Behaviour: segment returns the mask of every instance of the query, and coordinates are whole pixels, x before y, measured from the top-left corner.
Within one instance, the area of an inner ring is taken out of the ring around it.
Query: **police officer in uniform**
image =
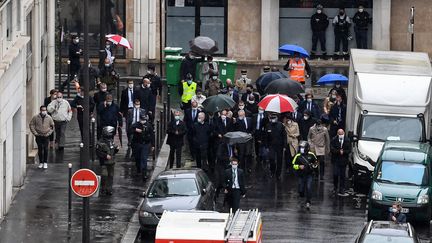
[[[115,128],[111,126],[105,126],[102,130],[102,136],[99,140],[96,146],[96,153],[99,159],[100,165],[102,167],[101,190],[101,194],[112,195],[112,190],[114,173],[115,157],[114,159],[115,154],[119,151],[118,146],[114,144],[113,140]]]
[[[136,163],[137,170],[138,174],[142,172],[142,177],[144,181],[147,180],[147,162],[150,152],[154,150],[154,146],[155,142],[154,137],[154,132],[152,124],[150,123],[147,115],[141,113],[140,118],[140,122],[136,122],[131,126],[130,131],[132,135],[132,148]]]
[[[302,198],[306,196],[306,208],[309,209],[311,204],[312,188],[312,183],[314,170],[317,168],[317,160],[316,155],[309,151],[309,144],[305,141],[301,141],[299,148],[299,152],[295,156],[292,161],[293,169],[297,172],[298,180],[298,188],[299,196]]]

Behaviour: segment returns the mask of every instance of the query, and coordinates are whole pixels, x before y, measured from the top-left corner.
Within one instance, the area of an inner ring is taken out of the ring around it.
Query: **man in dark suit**
[[[231,132],[233,127],[233,122],[231,118],[227,117],[227,110],[222,110],[220,114],[220,116],[217,120],[217,122],[215,127],[215,131],[218,141],[220,142],[223,137],[227,132]]]
[[[149,118],[151,122],[154,118],[155,106],[156,105],[150,85],[150,80],[146,78],[144,78],[141,86],[137,91],[137,96],[134,97],[140,99],[141,108],[145,109],[149,114]]]
[[[126,132],[128,140],[128,147],[126,155],[126,158],[130,158],[129,157],[131,151],[132,133],[130,128],[137,122],[139,122],[141,115],[147,115],[147,113],[145,109],[141,108],[140,101],[139,99],[135,99],[133,105],[133,107],[127,110],[127,113],[123,113],[125,117],[126,125]]]
[[[299,112],[297,108],[296,111],[295,109],[292,113],[291,111],[291,116],[293,119],[293,121],[297,122],[299,124],[301,121],[303,117],[303,113]]]
[[[303,118],[300,120],[299,124],[300,136],[301,140],[306,141],[308,140],[308,136],[310,128],[315,124],[316,118],[315,120],[312,116],[311,118],[311,113],[309,110],[305,110],[303,114]]]
[[[123,89],[121,94],[120,109],[124,117],[125,117],[126,119],[128,110],[134,107],[134,101],[136,97],[137,99],[134,87],[134,81],[132,80],[128,80],[127,84],[128,86],[127,88]]]
[[[259,106],[258,113],[253,115],[252,120],[253,135],[255,144],[254,143],[257,162],[257,163],[261,163],[261,155],[260,150],[262,153],[264,143],[263,142],[265,138],[265,129],[267,122],[268,124],[268,120],[265,116],[264,111],[265,110],[260,107]]]
[[[282,170],[282,164],[283,148],[286,147],[287,141],[286,131],[284,125],[278,121],[278,118],[276,114],[272,114],[270,118],[271,123],[268,123],[265,129],[266,131],[266,145],[269,150],[269,154],[270,168],[272,175],[280,179],[281,174]]]
[[[226,195],[226,199],[230,208],[234,214],[240,207],[240,199],[246,195],[245,180],[244,173],[242,169],[238,168],[238,159],[232,156],[231,161],[231,168],[226,169],[224,177],[225,184],[225,188],[224,192]]]
[[[185,123],[181,120],[180,119],[181,112],[177,110],[174,113],[174,120],[173,120],[168,124],[167,133],[168,134],[167,143],[170,147],[169,161],[170,167],[171,168],[173,168],[174,160],[174,155],[176,158],[176,168],[181,168],[181,158],[182,148],[184,144],[184,135],[185,135],[187,131]]]
[[[340,94],[336,94],[336,102],[332,107],[330,111],[329,117],[330,121],[330,134],[329,132],[330,137],[334,137],[339,129],[345,129],[346,108],[346,104],[343,102],[343,98]]]
[[[197,120],[200,109],[198,108],[198,104],[196,101],[192,101],[191,104],[191,108],[185,110],[184,117],[184,121],[186,125],[187,131],[187,137],[189,149],[192,156],[194,159],[193,142],[193,126],[194,124]]]
[[[253,128],[252,121],[250,117],[246,117],[246,114],[244,110],[239,110],[238,113],[238,118],[235,124],[234,125],[234,131],[244,132],[247,133],[252,134],[253,130]],[[246,169],[246,165],[247,166],[249,167],[247,168],[249,172],[251,171],[252,163],[252,154],[248,152],[251,151],[250,146],[253,144],[249,143],[243,143],[237,145],[239,150],[239,161],[240,159],[242,169]]]
[[[304,111],[308,110],[310,113],[313,119],[319,119],[321,115],[321,111],[319,106],[313,100],[313,96],[311,93],[307,93],[305,98],[307,99],[301,103],[299,107],[299,111],[304,113]]]
[[[334,193],[338,193],[338,195],[344,197],[349,195],[345,191],[345,182],[346,168],[349,161],[349,155],[351,151],[351,147],[350,142],[343,129],[339,129],[337,132],[337,136],[333,137],[331,144],[331,159],[333,166],[333,175]]]
[[[203,112],[199,112],[197,122],[194,123],[193,128],[193,149],[196,161],[197,167],[203,169],[207,171],[208,169],[208,164],[207,157],[208,153],[209,143],[210,136],[212,132],[210,125],[205,121],[205,115]]]

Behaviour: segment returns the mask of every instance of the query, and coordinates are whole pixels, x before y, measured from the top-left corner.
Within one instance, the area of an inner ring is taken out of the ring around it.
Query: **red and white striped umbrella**
[[[278,113],[289,112],[293,112],[297,107],[298,106],[296,102],[291,98],[285,95],[277,94],[271,94],[273,95],[268,95],[263,98],[259,103],[258,105],[266,111],[269,111]]]
[[[106,36],[107,40],[108,40],[117,45],[123,46],[124,47],[128,49],[132,49],[132,47],[129,41],[125,38],[119,35],[109,34],[107,35]]]

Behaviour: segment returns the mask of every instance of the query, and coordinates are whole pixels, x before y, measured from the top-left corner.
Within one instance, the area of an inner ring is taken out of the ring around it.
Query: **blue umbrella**
[[[320,84],[333,83],[335,82],[348,83],[348,78],[346,76],[339,74],[326,74],[319,79],[317,83]]]
[[[286,78],[288,77],[284,74],[280,72],[269,72],[263,74],[256,80],[256,84],[258,92],[263,95],[265,87],[271,82],[271,81],[282,78]]]
[[[302,47],[297,45],[286,44],[282,46],[279,49],[280,52],[287,53],[291,55],[293,55],[295,52],[300,53],[300,56],[308,58],[309,57],[309,53]]]

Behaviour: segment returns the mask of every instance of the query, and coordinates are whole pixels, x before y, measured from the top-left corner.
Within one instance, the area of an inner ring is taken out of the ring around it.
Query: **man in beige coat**
[[[298,139],[300,135],[298,123],[291,117],[293,116],[287,116],[287,117],[284,123],[285,129],[287,136],[287,145],[289,149],[286,149],[286,168],[292,168],[291,163],[293,158],[297,153],[299,143]]]
[[[325,155],[329,153],[330,149],[330,140],[328,131],[326,127],[322,125],[322,123],[320,119],[318,119],[315,124],[310,129],[308,135],[308,142],[310,145],[311,150],[316,156],[320,164],[319,166],[320,174],[320,180],[323,180],[324,176],[325,162]]]
[[[40,113],[34,116],[31,120],[29,126],[32,133],[35,137],[38,148],[39,168],[48,169],[47,163],[48,151],[49,137],[52,133],[54,129],[54,122],[50,115],[47,114],[47,108],[44,106],[40,106]]]
[[[57,94],[57,99],[53,101],[48,105],[47,110],[50,113],[55,124],[55,130],[56,142],[58,146],[57,149],[61,151],[64,149],[65,143],[65,134],[67,123],[71,120],[72,116],[72,111],[71,107],[69,103],[66,99],[63,99],[63,95],[60,91]]]

